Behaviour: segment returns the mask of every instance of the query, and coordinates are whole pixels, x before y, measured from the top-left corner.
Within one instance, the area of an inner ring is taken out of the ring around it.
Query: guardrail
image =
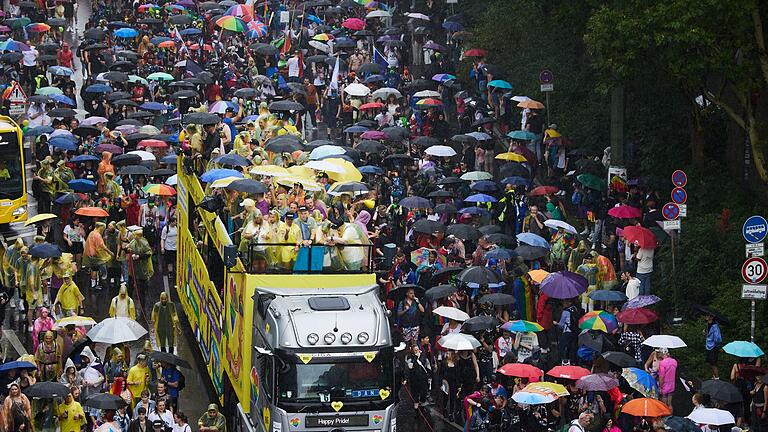
[[[248,273],[265,274],[330,274],[371,273],[375,270],[373,266],[374,248],[373,244],[325,244],[315,243],[300,246],[288,243],[250,243],[246,251],[241,251],[239,255]]]

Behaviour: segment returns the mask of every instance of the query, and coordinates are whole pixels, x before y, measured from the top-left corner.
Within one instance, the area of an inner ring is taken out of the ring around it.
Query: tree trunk
[[[689,118],[690,139],[691,159],[693,165],[700,166],[704,164],[705,160],[705,136],[701,118],[699,114],[697,106],[692,106]]]
[[[758,126],[753,122],[748,122],[748,131],[752,153],[752,160],[763,185],[768,184],[768,168],[766,165],[766,156],[764,150],[765,146],[763,142],[763,138],[758,129]]]

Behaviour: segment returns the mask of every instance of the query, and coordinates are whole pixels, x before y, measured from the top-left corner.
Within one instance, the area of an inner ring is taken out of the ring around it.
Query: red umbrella
[[[497,371],[502,374],[508,376],[519,377],[531,379],[538,379],[542,377],[544,373],[542,370],[534,366],[528,364],[518,363],[508,363],[499,368]]]
[[[608,214],[613,217],[623,219],[638,218],[642,216],[642,210],[631,206],[625,205],[621,205],[609,209]]]
[[[356,31],[363,30],[366,25],[364,21],[358,18],[349,18],[342,22],[342,27],[352,30]]]
[[[98,217],[107,217],[109,216],[108,212],[101,208],[97,207],[83,207],[76,210],[75,214],[83,216]]]
[[[560,190],[558,187],[554,186],[540,186],[533,189],[529,192],[529,196],[542,196],[556,193]]]
[[[466,50],[463,54],[464,57],[484,57],[487,55],[487,51],[482,49],[468,49],[470,50]]]
[[[150,148],[167,148],[168,144],[165,142],[161,140],[151,139],[146,139],[141,141],[137,144],[137,148],[143,148],[141,147]]]
[[[653,232],[644,227],[636,226],[630,226],[625,228],[624,229],[623,234],[626,240],[637,244],[642,248],[652,249],[656,247],[657,243],[657,239]]]
[[[591,374],[591,371],[585,368],[577,366],[556,366],[546,373],[548,375],[557,378],[577,380],[583,377]]]
[[[643,308],[638,308],[636,309],[627,309],[616,314],[617,319],[622,323],[627,324],[648,324],[658,320],[656,313],[649,309]]]
[[[372,103],[367,103],[360,106],[359,109],[362,110],[375,109],[379,109],[383,107],[384,106],[382,103],[378,102],[370,102]]]
[[[203,47],[204,51],[211,52],[215,51],[211,44],[204,44]],[[195,51],[200,49],[200,45],[196,43],[189,46],[190,51],[191,50],[195,50]]]

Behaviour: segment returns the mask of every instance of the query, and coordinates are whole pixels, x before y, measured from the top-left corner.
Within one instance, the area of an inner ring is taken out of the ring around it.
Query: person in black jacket
[[[432,376],[432,367],[430,362],[426,355],[421,350],[417,342],[410,345],[410,351],[406,357],[406,378],[409,384],[409,388],[414,401],[414,408],[418,409],[418,406],[426,402]]]

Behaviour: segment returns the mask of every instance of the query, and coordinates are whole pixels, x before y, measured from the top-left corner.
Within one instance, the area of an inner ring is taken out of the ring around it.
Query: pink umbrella
[[[352,30],[356,31],[363,30],[366,26],[365,22],[358,18],[349,18],[343,21],[341,25],[346,28]]]
[[[123,149],[120,147],[116,145],[112,144],[99,144],[95,149],[96,152],[104,152],[106,151],[111,153],[114,155],[123,153]]]
[[[639,218],[642,214],[642,210],[631,206],[625,205],[621,205],[609,209],[608,214],[609,215],[616,218],[622,219]]]
[[[367,131],[361,134],[361,139],[382,140],[387,139],[387,135],[383,132],[381,131]]]

